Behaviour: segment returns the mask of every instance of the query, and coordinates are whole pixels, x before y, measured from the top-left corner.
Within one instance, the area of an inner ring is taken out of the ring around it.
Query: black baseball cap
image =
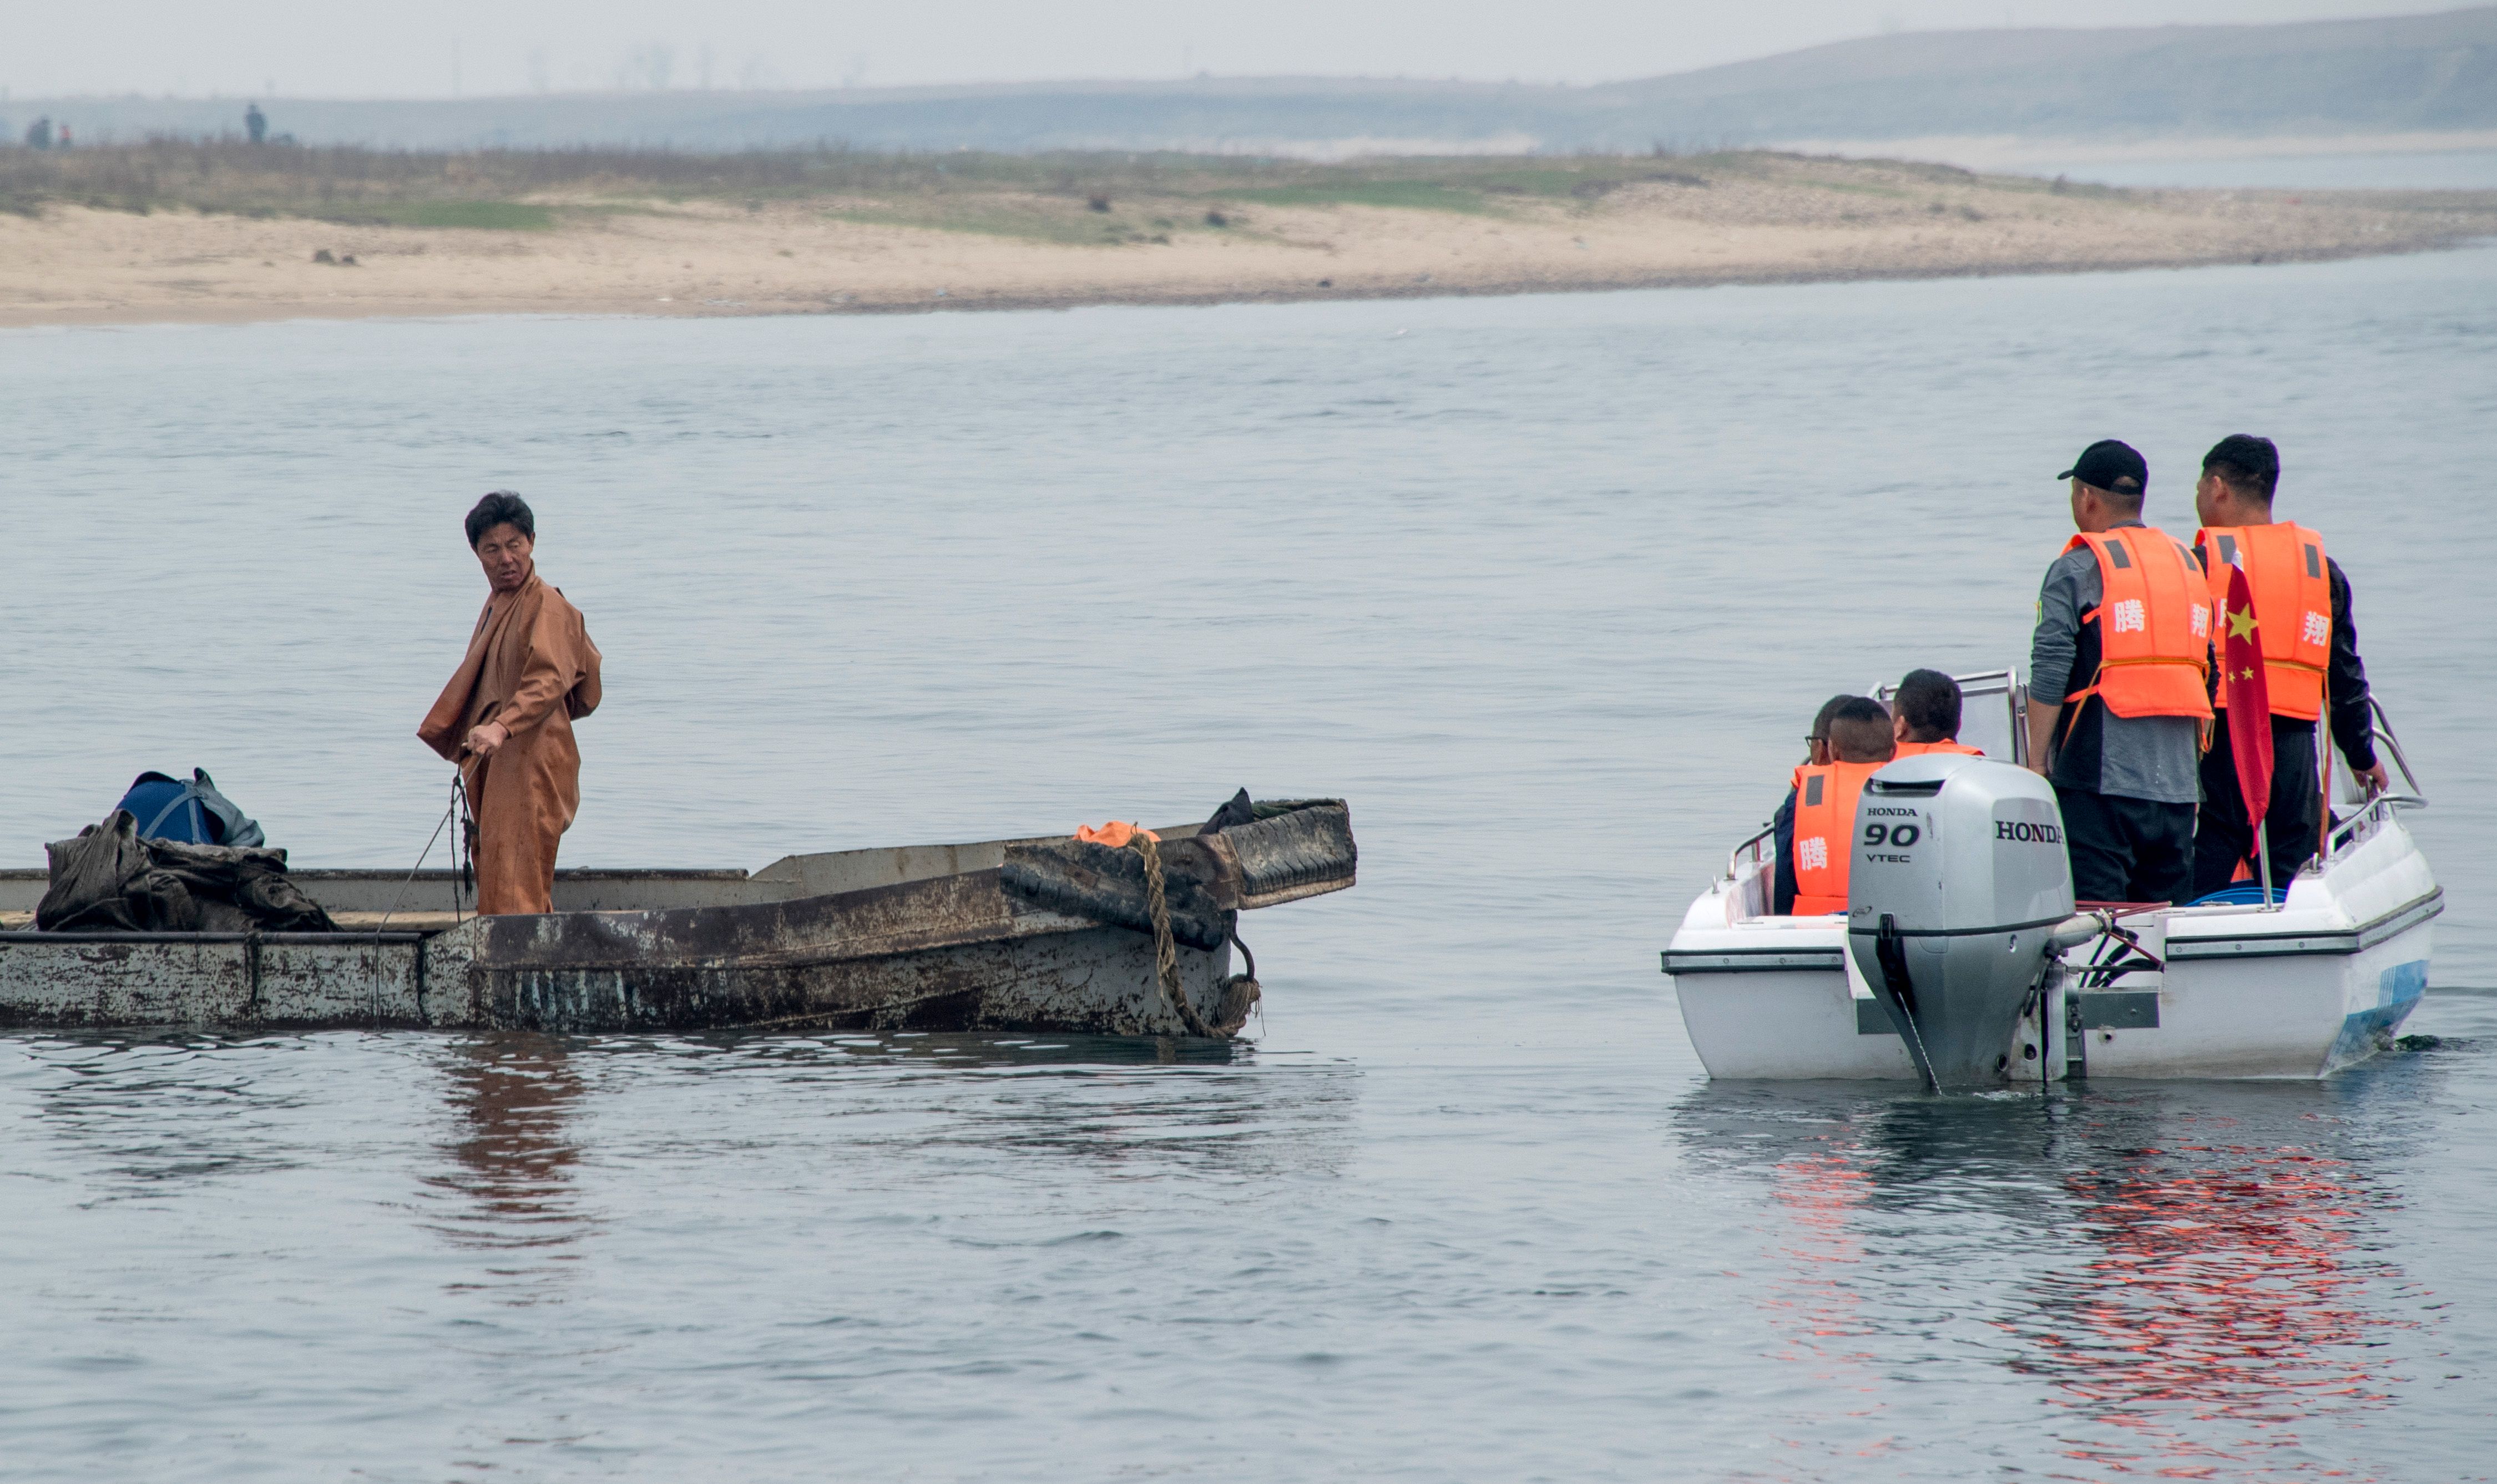
[[[2097,489],[2113,490],[2118,480],[2131,477],[2138,489],[2147,489],[2147,462],[2136,450],[2120,440],[2108,439],[2090,444],[2080,455],[2072,467],[2056,476],[2060,480],[2078,479]]]

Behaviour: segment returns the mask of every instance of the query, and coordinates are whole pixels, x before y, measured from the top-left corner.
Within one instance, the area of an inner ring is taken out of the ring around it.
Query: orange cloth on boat
[[[1847,912],[1850,857],[1857,807],[1865,782],[1891,760],[1807,765],[1795,771],[1797,792],[1793,819],[1795,899],[1790,915],[1803,916]]]
[[[2205,580],[2175,542],[2155,527],[2140,526],[2076,534],[2064,551],[2087,546],[2096,553],[2103,592],[2099,607],[2079,616],[2083,623],[2099,623],[2100,668],[2088,685],[2067,692],[2063,702],[2074,706],[2093,694],[2117,717],[2188,716],[2209,722],[2214,716],[2206,684],[2210,665],[2211,611]]]
[[[419,739],[460,767],[476,822],[477,911],[482,914],[549,913],[557,847],[579,805],[579,756],[571,722],[591,712],[601,700],[600,652],[588,638],[582,615],[533,571],[518,590],[490,596],[459,666],[418,730]],[[464,743],[471,730],[490,721],[506,728],[510,738],[490,757],[471,756]]]
[[[1131,823],[1113,820],[1099,827],[1080,826],[1075,836],[1076,840],[1100,843],[1111,848],[1123,848],[1140,835],[1158,843],[1161,837],[1155,832],[1141,829]]]
[[[1981,749],[1966,745],[1953,739],[1927,742],[1901,741],[1896,742],[1893,760],[1926,754],[1947,754],[1984,756]]]
[[[2256,634],[2263,655],[2267,700],[2272,714],[2312,721],[2321,715],[2331,650],[2332,606],[2326,559],[2320,534],[2291,521],[2256,526],[2206,528],[2197,533],[2215,611],[2225,609],[2229,567],[2238,565],[2245,571],[2256,616]]]

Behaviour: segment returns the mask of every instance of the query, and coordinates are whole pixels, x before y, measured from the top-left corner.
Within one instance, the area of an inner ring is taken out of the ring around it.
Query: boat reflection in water
[[[1873,1179],[1848,1152],[1833,1149],[1816,1152],[1798,1152],[1779,1160],[1772,1169],[1772,1195],[1785,1230],[1767,1233],[1771,1251],[1782,1265],[1760,1304],[1779,1335],[1767,1352],[1773,1360],[1805,1365],[1815,1389],[1863,1399],[1848,1404],[1849,1412],[1873,1405],[1881,1390],[1878,1348],[1869,1342],[1861,1276],[1867,1246],[1856,1217],[1877,1191]],[[1800,1438],[1786,1438],[1787,1446],[1804,1446]]]
[[[1023,1179],[1034,1154],[1121,1167],[1128,1176],[1328,1174],[1344,1159],[1359,1076],[1348,1063],[1258,1057],[1241,1043],[1191,1038],[894,1032],[565,1037],[508,1031],[452,1043],[442,1060],[457,1122],[428,1186],[453,1198],[434,1226],[457,1247],[511,1256],[466,1266],[455,1287],[507,1289],[514,1303],[552,1296],[546,1284],[603,1222],[577,1184],[586,1162],[652,1167],[770,1161],[772,1145],[784,1137],[826,1161],[895,1160],[932,1182],[1010,1169]],[[599,1090],[595,1130],[580,1126],[591,1087]],[[721,1176],[689,1167],[686,1180],[715,1185]]]
[[[2374,1173],[2406,1121],[2370,1108],[2363,1122],[2343,1117],[2370,1086],[2368,1083],[2090,1087],[2039,1098],[1942,1099],[1831,1085],[1711,1084],[1681,1103],[1676,1126],[1702,1165],[1760,1181],[1777,1258],[1759,1306],[1770,1326],[1761,1353],[1811,1368],[1814,1415],[1787,1419],[1795,1446],[1889,1452],[1889,1433],[1924,1433],[1881,1417],[1931,1396],[1906,1387],[1964,1366],[1999,1368],[2037,1385],[2049,1410],[2035,1444],[2043,1468],[2080,1467],[2086,1476],[2278,1477],[2332,1468],[2323,1459],[2370,1452],[2365,1414],[2391,1404],[2419,1292],[2381,1249],[2395,1190]]]
[[[503,1261],[468,1268],[448,1288],[486,1290],[507,1304],[545,1302],[566,1270],[553,1265],[578,1260],[580,1245],[595,1224],[583,1209],[573,1177],[582,1153],[568,1126],[585,1089],[573,1048],[563,1038],[530,1033],[502,1033],[474,1037],[450,1047],[443,1069],[450,1082],[448,1099],[457,1117],[446,1163],[424,1182],[437,1193],[453,1198],[436,1211],[432,1226],[457,1247],[511,1254]]]
[[[2305,1465],[2316,1423],[2389,1403],[2383,1331],[2415,1322],[2387,1311],[2404,1277],[2368,1248],[2388,1195],[2368,1184],[2357,1164],[2313,1147],[2247,1142],[2249,1119],[2187,1116],[2165,1119],[2166,1138],[2155,1146],[2095,1140],[2097,1158],[2063,1178],[2076,1208],[2070,1225],[2099,1248],[2083,1267],[2043,1287],[2031,1311],[2006,1322],[2029,1342],[2015,1368],[2052,1382],[2064,1406],[2119,1431],[2070,1437],[2072,1456],[2114,1469],[2260,1464],[2267,1455]]]
[[[602,1083],[618,1093],[601,1125],[600,1151],[639,1159],[676,1157],[705,1142],[693,1130],[715,1122],[692,1110],[695,1102],[724,1096],[775,1110],[792,1136],[830,1159],[893,1161],[934,1185],[988,1172],[1028,1180],[1033,1155],[1117,1168],[1127,1175],[1246,1176],[1262,1172],[1324,1173],[1343,1160],[1359,1077],[1350,1064],[1290,1056],[1261,1056],[1246,1043],[1196,1038],[907,1031],[773,1035],[726,1032],[665,1038],[602,1037],[584,1042]]]

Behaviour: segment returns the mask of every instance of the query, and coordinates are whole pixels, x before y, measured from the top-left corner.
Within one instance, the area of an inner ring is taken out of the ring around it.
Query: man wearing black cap
[[[2141,521],[2147,460],[2121,440],[2091,444],[2066,472],[2076,537],[2050,567],[2041,585],[2030,670],[2030,766],[2054,782],[2064,820],[2076,898],[2090,901],[2146,902],[2190,900],[2200,735],[2209,718],[2209,613],[2202,566],[2193,551]]]
[[[2246,572],[2270,702],[2273,771],[2264,830],[2272,884],[2282,892],[2318,849],[2322,818],[2317,719],[2328,713],[2331,738],[2370,796],[2389,786],[2387,772],[2375,753],[2368,680],[2356,647],[2348,579],[2314,529],[2273,519],[2272,503],[2281,471],[2277,446],[2267,438],[2235,433],[2206,453],[2195,501],[2202,527],[2197,539],[2217,600],[2225,600],[2228,568]],[[2231,746],[2218,740],[2201,760],[2202,805],[2197,826],[2195,890],[2198,896],[2227,887],[2241,864],[2250,864],[2256,837],[2247,815]]]

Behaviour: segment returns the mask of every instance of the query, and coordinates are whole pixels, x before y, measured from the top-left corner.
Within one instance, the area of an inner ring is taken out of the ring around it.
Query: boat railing
[[[2324,847],[2318,858],[2317,867],[2371,835],[2380,824],[2390,819],[2396,810],[2422,807],[2428,805],[2380,699],[2370,695],[2373,739],[2390,758],[2405,789],[2381,793],[2363,799],[2352,813],[2335,821],[2326,833]]]
[[[2324,850],[2318,862],[2332,860],[2352,844],[2372,835],[2377,826],[2389,819],[2396,809],[2422,806],[2427,801],[2416,795],[2388,792],[2372,797],[2354,813],[2337,821],[2329,833]]]
[[[1980,747],[1989,757],[2004,758],[2024,766],[2028,765],[2028,690],[2014,668],[1953,676],[1962,690],[1963,710],[1959,741]],[[1885,707],[1892,706],[1897,689],[1896,682],[1880,682],[1866,692]]]
[[[2406,785],[2411,806],[2423,806],[2427,802],[2395,734],[2381,699],[2371,694],[2369,698],[2373,721],[2373,736],[2388,751]]]
[[[1763,825],[1758,832],[1736,846],[1729,854],[1724,879],[1729,882],[1739,878],[1747,850],[1754,865],[1763,863],[1770,858],[1767,846],[1773,846],[1775,824]]]

